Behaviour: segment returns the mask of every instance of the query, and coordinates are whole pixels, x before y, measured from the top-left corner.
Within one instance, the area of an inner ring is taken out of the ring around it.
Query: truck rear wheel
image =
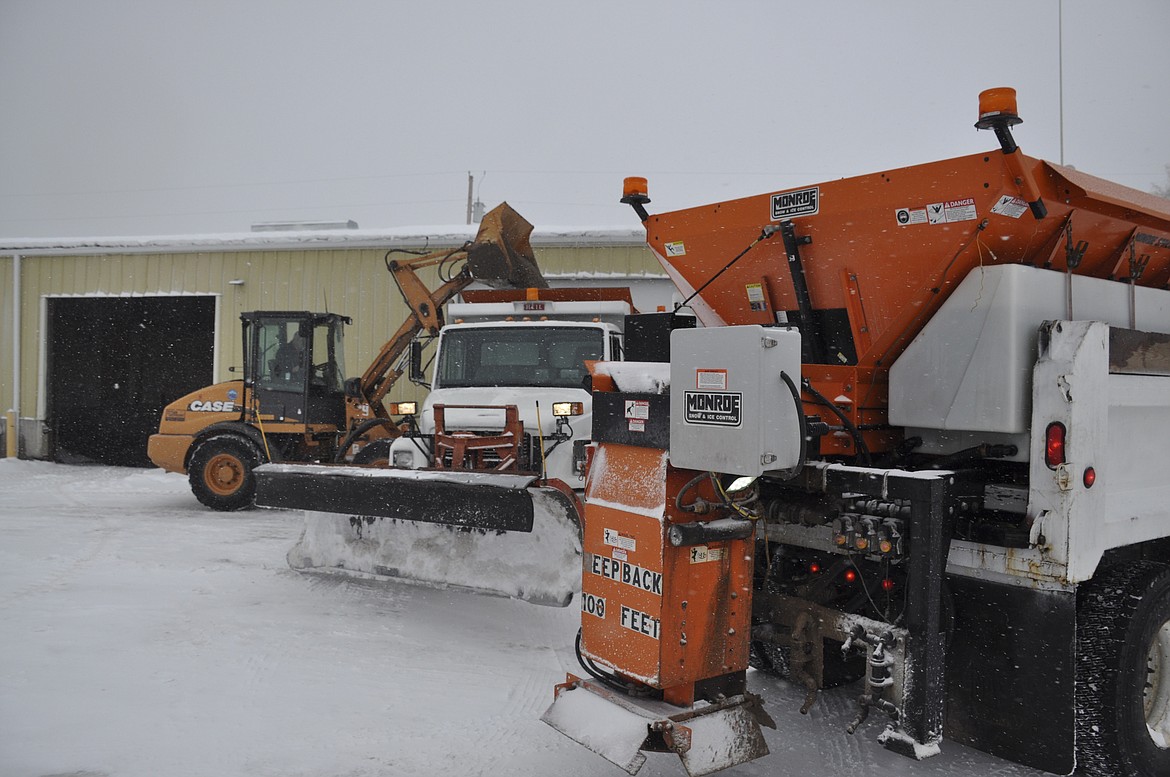
[[[204,506],[223,511],[233,511],[251,507],[255,496],[255,477],[252,470],[263,461],[260,452],[253,443],[241,437],[229,434],[213,436],[201,442],[192,454],[188,469],[190,485],[195,496]]]
[[[1133,562],[1099,573],[1099,578],[1082,586],[1078,599],[1077,645],[1077,744],[1079,773],[1102,777],[1122,774],[1143,777],[1170,774],[1170,567],[1152,562]]]

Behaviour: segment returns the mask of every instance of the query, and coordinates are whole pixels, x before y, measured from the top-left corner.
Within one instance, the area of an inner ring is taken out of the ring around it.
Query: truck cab
[[[435,462],[436,407],[441,406],[441,430],[473,437],[494,437],[506,426],[508,407],[514,407],[524,428],[516,469],[560,479],[575,489],[584,488],[584,448],[590,438],[592,421],[591,381],[586,361],[620,361],[624,319],[633,309],[627,301],[607,300],[599,301],[519,299],[509,301],[452,303],[447,310],[448,324],[441,330],[434,357],[430,392],[414,418],[418,430],[393,441],[389,459],[392,466],[414,468],[437,466],[460,468],[445,452],[446,460]],[[490,452],[483,463],[490,468],[502,465]]]

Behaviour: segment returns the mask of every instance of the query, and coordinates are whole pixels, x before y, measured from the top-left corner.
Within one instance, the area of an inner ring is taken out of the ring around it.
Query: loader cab
[[[265,312],[242,313],[245,362],[245,380],[262,416],[275,416],[274,422],[313,426],[341,427],[344,423],[344,397],[343,329],[352,319],[334,313],[288,312]]]

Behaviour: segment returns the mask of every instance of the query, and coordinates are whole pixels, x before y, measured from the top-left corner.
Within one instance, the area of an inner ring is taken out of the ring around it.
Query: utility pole
[[[469,170],[468,175],[468,188],[466,214],[466,224],[470,225],[472,223],[473,197],[473,185],[474,181],[472,173]]]
[[[466,224],[478,223],[482,220],[485,210],[484,204],[473,194],[474,178],[469,170],[468,177],[467,216]]]

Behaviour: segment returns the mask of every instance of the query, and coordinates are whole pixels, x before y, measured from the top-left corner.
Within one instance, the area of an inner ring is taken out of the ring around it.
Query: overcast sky
[[[1015,86],[1024,123],[1014,133],[1023,151],[1146,191],[1166,185],[1170,151],[1170,4],[1167,0],[1063,0],[1008,0],[844,2],[592,0],[311,2],[307,0],[0,0],[0,238],[246,232],[254,222],[354,219],[364,228],[464,223],[469,171],[488,208],[505,199],[538,226],[636,226],[632,212],[617,203],[624,175],[649,177],[652,213],[995,148],[994,135],[972,129],[982,88]]]

